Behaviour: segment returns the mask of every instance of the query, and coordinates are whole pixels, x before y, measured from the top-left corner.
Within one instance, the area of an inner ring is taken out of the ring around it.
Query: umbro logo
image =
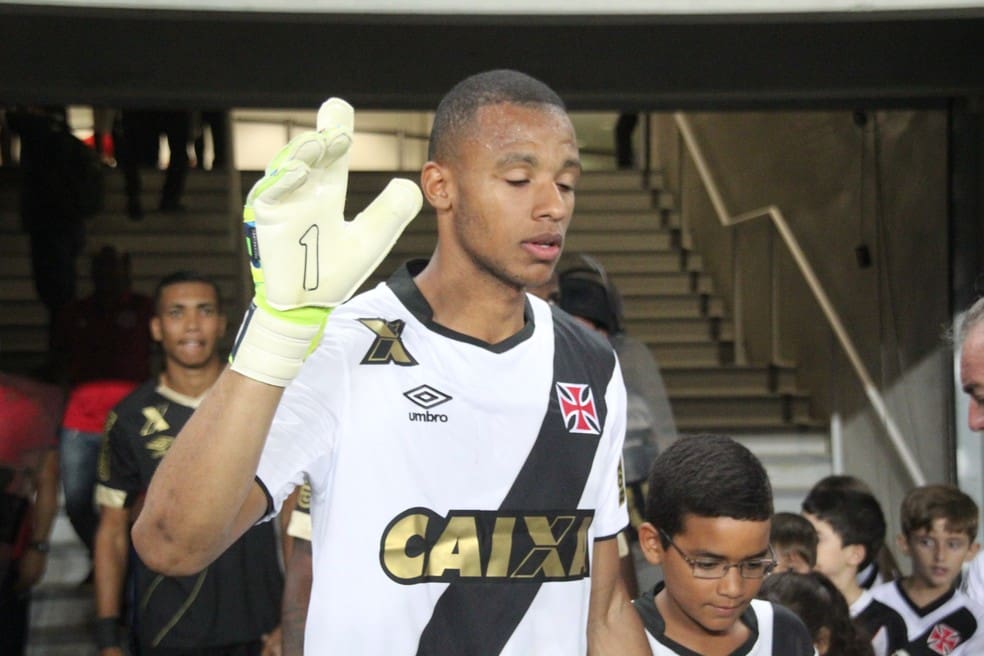
[[[418,406],[426,409],[430,409],[451,400],[452,397],[426,384],[404,392],[404,396]]]
[[[404,396],[418,407],[423,408],[425,412],[411,411],[408,416],[410,421],[417,422],[433,423],[435,422],[444,423],[448,422],[448,415],[429,412],[435,407],[452,400],[452,397],[430,386],[425,384],[404,392]]]

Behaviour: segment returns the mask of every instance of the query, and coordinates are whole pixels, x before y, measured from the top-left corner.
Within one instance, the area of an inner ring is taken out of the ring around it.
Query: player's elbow
[[[207,554],[180,541],[169,527],[167,519],[147,517],[147,513],[141,513],[130,532],[133,545],[142,562],[151,570],[168,576],[185,576],[194,574],[205,568],[211,561]]]

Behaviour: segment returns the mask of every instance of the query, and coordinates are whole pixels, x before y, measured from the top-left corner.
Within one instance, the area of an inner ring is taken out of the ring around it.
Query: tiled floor
[[[76,536],[63,511],[56,518],[51,537],[51,550],[44,576],[32,594],[29,642],[27,656],[95,656],[97,652],[92,637],[91,621],[94,616],[93,586],[81,584],[89,573],[91,564],[85,548]]]

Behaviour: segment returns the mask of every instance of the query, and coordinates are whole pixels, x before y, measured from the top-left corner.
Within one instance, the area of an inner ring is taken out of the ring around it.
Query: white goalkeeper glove
[[[244,375],[275,386],[286,386],[297,374],[304,359],[317,344],[331,309],[348,299],[388,253],[404,229],[422,208],[422,195],[416,184],[406,179],[394,179],[363,212],[350,222],[343,215],[348,177],[349,150],[353,134],[354,114],[351,105],[335,97],[323,103],[318,113],[317,130],[297,136],[278,153],[246,197],[244,223],[255,295],[240,330],[230,359],[232,369]]]

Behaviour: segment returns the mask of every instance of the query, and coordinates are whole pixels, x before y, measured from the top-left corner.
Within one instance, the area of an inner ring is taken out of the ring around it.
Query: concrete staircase
[[[161,276],[179,269],[193,269],[212,275],[220,286],[232,324],[225,342],[227,347],[242,313],[244,263],[240,254],[240,228],[235,216],[240,206],[238,176],[217,172],[190,171],[183,200],[187,210],[177,215],[149,211],[140,223],[132,221],[126,216],[122,172],[107,169],[105,209],[87,222],[87,255],[108,244],[131,254],[134,290],[150,295]],[[94,609],[92,585],[82,584],[91,568],[87,552],[75,534],[62,508],[54,524],[46,573],[32,595],[28,656],[94,656],[97,652],[92,636]],[[27,374],[43,365],[47,341],[47,313],[37,299],[31,276],[28,239],[20,230],[16,176],[11,169],[0,170],[0,370]],[[143,206],[148,209],[157,207],[164,175],[156,170],[143,172]],[[85,254],[76,261],[79,277],[78,296],[90,293],[89,259]]]
[[[645,179],[635,172],[586,173],[578,187],[577,213],[567,243],[568,252],[586,252],[598,258],[623,294],[628,332],[648,344],[660,366],[680,433],[715,431],[734,434],[762,458],[772,478],[778,510],[796,510],[809,485],[831,471],[829,439],[823,424],[810,415],[810,397],[797,388],[794,369],[767,365],[735,366],[732,324],[699,255],[683,248],[672,195],[662,192],[660,175]],[[189,176],[183,215],[149,213],[140,223],[126,218],[121,173],[109,171],[107,209],[89,222],[88,253],[108,243],[132,254],[135,289],[150,294],[161,275],[177,269],[193,268],[214,275],[222,289],[233,333],[247,299],[243,286],[246,277],[238,215],[243,194],[261,174],[253,171],[234,176],[193,171]],[[42,361],[46,342],[45,313],[35,297],[29,266],[27,238],[19,231],[16,191],[8,171],[0,170],[0,368],[14,372],[27,372]],[[88,572],[87,557],[64,517],[58,517],[48,572],[34,594],[30,654],[94,654],[89,625],[92,615],[91,587],[78,585]],[[434,213],[425,208],[364,287],[379,283],[407,258],[428,256],[434,246]],[[351,176],[347,208],[353,214],[367,205],[393,173],[361,173]],[[160,172],[146,172],[144,207],[155,208],[162,177]],[[88,258],[79,258],[80,295],[88,292]]]
[[[795,369],[769,365],[735,366],[733,328],[722,298],[715,295],[713,282],[703,269],[702,256],[683,247],[673,195],[661,190],[662,178],[658,173],[645,180],[639,172],[590,172],[578,184],[576,213],[564,249],[591,254],[601,262],[622,293],[628,333],[647,343],[660,367],[669,393],[677,427],[681,433],[723,432],[737,436],[762,458],[772,478],[777,510],[799,511],[800,502],[812,483],[831,473],[829,438],[824,423],[811,416],[810,397],[796,386]],[[434,213],[426,206],[365,286],[377,284],[408,258],[429,256],[435,240]],[[368,204],[393,173],[355,175],[349,185],[348,211],[354,214]],[[243,188],[247,190],[259,175],[244,174]]]

